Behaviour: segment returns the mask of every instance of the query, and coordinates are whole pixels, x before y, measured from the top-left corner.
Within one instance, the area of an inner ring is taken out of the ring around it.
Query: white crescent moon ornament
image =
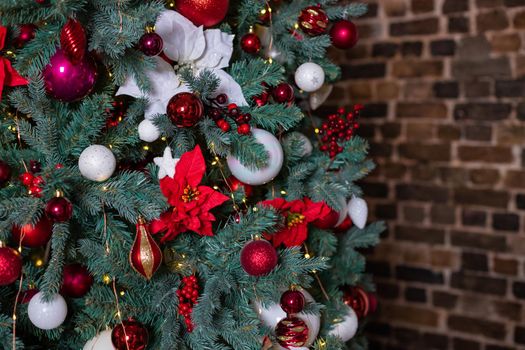
[[[354,337],[357,331],[358,327],[358,319],[356,314],[354,310],[350,307],[345,305],[347,312],[342,321],[343,322],[335,323],[331,330],[329,331],[329,335],[337,336],[345,342],[346,342]]]
[[[264,308],[261,303],[255,300],[255,308],[261,322],[266,326],[275,329],[277,323],[286,317],[286,314],[278,303],[267,304]],[[313,344],[316,339],[320,329],[320,318],[318,315],[302,313],[294,314],[304,321],[308,327],[309,331],[308,338],[304,347],[290,347],[290,349],[297,350],[301,350],[306,349]],[[307,303],[315,301],[309,292],[303,289],[300,290],[304,296]],[[286,349],[277,344],[273,346],[279,350]]]
[[[348,213],[352,221],[358,228],[363,229],[366,225],[368,214],[368,207],[366,201],[360,198],[353,196],[348,205]]]
[[[264,145],[265,149],[268,153],[269,157],[267,166],[260,169],[252,170],[242,165],[238,159],[231,155],[227,156],[227,163],[232,175],[242,182],[251,185],[260,185],[265,184],[273,180],[279,173],[283,164],[284,156],[282,147],[278,139],[271,133],[261,129],[253,128],[252,133],[258,143]]]

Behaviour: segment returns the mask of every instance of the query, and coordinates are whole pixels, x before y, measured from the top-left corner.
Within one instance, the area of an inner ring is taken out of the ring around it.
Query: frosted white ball
[[[111,338],[112,331],[110,330],[104,330],[104,331],[98,334],[87,342],[83,348],[83,350],[115,350],[115,348],[112,343]]]
[[[308,62],[303,64],[298,67],[295,73],[295,81],[298,87],[302,90],[308,92],[313,92],[321,88],[324,83],[325,77],[324,71],[321,66],[312,62]]]
[[[330,331],[329,334],[341,338],[345,342],[353,338],[357,332],[358,326],[358,319],[356,314],[354,310],[350,307],[346,306],[347,312],[342,322],[335,324]]]
[[[28,315],[31,322],[38,328],[45,330],[53,329],[58,327],[63,323],[66,318],[68,309],[65,299],[59,294],[55,294],[49,302],[44,302],[42,292],[38,292],[30,301],[28,307]]]
[[[286,314],[278,303],[266,304],[264,308],[260,302],[256,301],[255,306],[256,311],[261,322],[266,326],[275,329],[279,321],[286,317]],[[305,345],[307,347],[313,344],[320,330],[320,318],[318,315],[302,313],[295,314],[304,321],[308,327],[309,331],[308,338]],[[305,289],[301,289],[307,303],[314,302],[313,297]],[[277,349],[281,349],[280,345]],[[303,349],[301,348],[293,348],[296,349]]]
[[[89,180],[101,182],[106,180],[111,177],[116,167],[116,159],[110,149],[101,145],[92,145],[83,150],[80,156],[78,163],[79,169],[82,175]]]
[[[231,155],[227,157],[227,164],[232,174],[241,182],[251,185],[261,185],[269,182],[275,178],[279,173],[283,164],[283,149],[278,139],[274,135],[267,131],[261,129],[253,128],[252,133],[258,143],[263,144],[269,155],[268,164],[266,167],[260,169],[252,170],[241,164],[239,160]]]
[[[368,214],[368,207],[366,201],[360,198],[354,196],[348,204],[348,213],[352,221],[358,228],[363,229],[366,225]]]
[[[300,151],[301,156],[303,157],[311,155],[311,154],[313,150],[313,146],[309,138],[303,134],[299,132],[292,132],[286,135],[284,140],[285,142],[289,139],[292,138],[300,140],[302,143],[302,147]]]
[[[147,119],[145,119],[139,124],[138,129],[139,138],[143,141],[148,142],[153,142],[157,140],[160,136],[160,132],[153,122]]]

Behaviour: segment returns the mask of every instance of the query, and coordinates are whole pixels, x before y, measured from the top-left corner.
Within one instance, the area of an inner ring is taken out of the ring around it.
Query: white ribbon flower
[[[166,10],[158,17],[154,30],[163,38],[163,52],[170,59],[177,63],[178,67],[183,66],[190,67],[196,75],[205,70],[211,71],[219,80],[219,88],[214,92],[215,96],[223,93],[227,95],[230,103],[235,103],[240,106],[247,105],[240,85],[227,73],[221,69],[228,67],[233,50],[233,35],[222,32],[218,29],[203,30],[203,26],[197,27],[189,20],[177,12],[170,10]],[[145,73],[150,81],[150,91],[142,91],[138,86],[133,76],[128,77],[123,85],[117,90],[117,95],[129,95],[135,97],[145,97],[149,101],[144,117],[151,120],[156,114],[165,114],[169,100],[177,93],[190,91],[188,86],[182,83],[173,67],[160,57],[156,57],[156,68]]]

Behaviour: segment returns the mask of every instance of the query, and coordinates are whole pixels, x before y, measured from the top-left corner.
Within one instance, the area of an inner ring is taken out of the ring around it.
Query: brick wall
[[[387,220],[389,229],[379,247],[370,253],[369,270],[375,274],[381,303],[380,313],[369,327],[374,349],[417,349],[496,350],[525,348],[525,159],[525,0],[377,0],[371,1],[370,13],[358,22],[362,39],[359,46],[347,52],[334,52],[344,69],[344,79],[337,86],[331,100],[334,108],[341,100],[366,103],[368,107],[361,131],[372,143],[371,154],[380,166],[364,185],[373,216]]]

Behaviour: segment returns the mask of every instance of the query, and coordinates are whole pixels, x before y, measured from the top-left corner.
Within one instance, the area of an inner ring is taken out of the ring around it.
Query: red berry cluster
[[[339,108],[336,114],[329,115],[328,120],[323,122],[319,133],[321,136],[321,142],[320,150],[328,153],[331,158],[334,158],[335,156],[343,151],[344,147],[339,144],[339,142],[348,141],[353,136],[354,132],[359,126],[357,121],[361,110],[363,109],[363,105],[355,105],[352,111],[347,113],[344,108]]]
[[[30,162],[29,171],[22,173],[19,178],[22,183],[26,186],[29,191],[29,194],[35,197],[41,197],[42,189],[41,187],[44,183],[42,176],[34,176],[41,171],[41,164],[37,161],[31,160]]]
[[[188,332],[192,332],[194,328],[191,318],[191,314],[193,310],[193,306],[197,304],[197,300],[199,295],[198,288],[199,288],[197,279],[195,275],[191,275],[183,278],[182,281],[182,285],[177,291],[177,295],[179,299],[179,314],[183,316],[185,320],[186,327]]]
[[[106,109],[106,113],[109,115],[106,120],[106,128],[110,128],[115,127],[123,120],[126,115],[128,107],[128,103],[121,97],[119,96],[111,103],[112,107]]]
[[[238,107],[235,103],[231,103],[224,107],[227,102],[228,98],[226,94],[221,94],[211,100],[213,107],[209,109],[209,114],[216,124],[222,131],[227,132],[231,130],[231,125],[226,119],[227,116],[236,122],[237,126],[237,132],[241,135],[248,135],[251,131],[251,127],[249,124],[252,116],[248,113],[245,114],[241,113]]]

